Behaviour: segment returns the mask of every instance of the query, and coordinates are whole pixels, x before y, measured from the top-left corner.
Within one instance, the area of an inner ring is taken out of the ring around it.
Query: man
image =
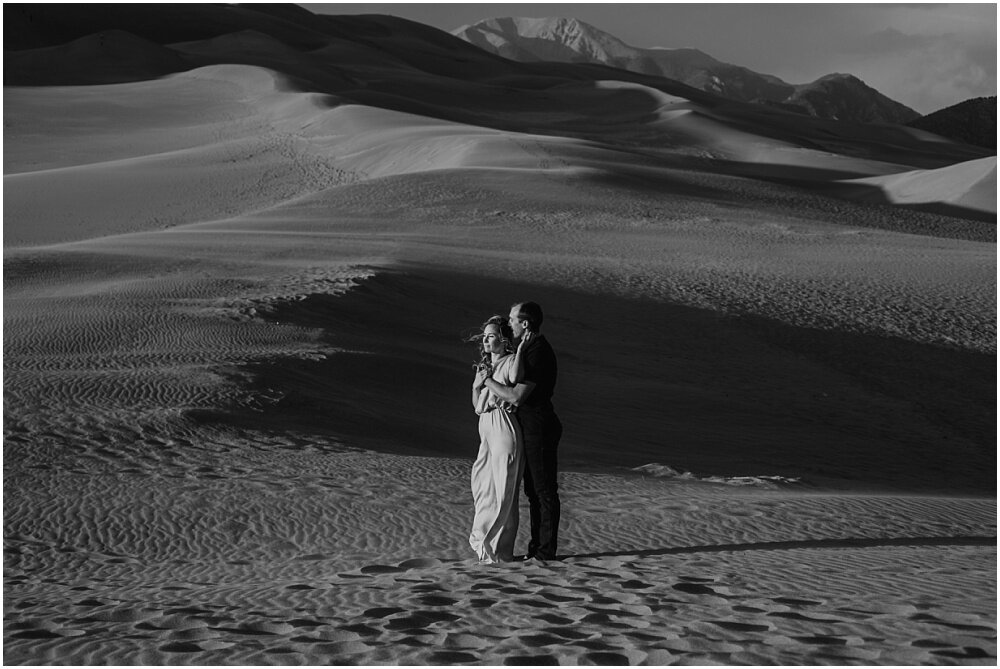
[[[524,380],[513,387],[507,387],[490,378],[486,385],[498,398],[516,407],[523,438],[525,461],[524,488],[530,507],[531,536],[526,559],[556,560],[560,504],[557,487],[557,447],[562,435],[562,426],[551,401],[557,378],[557,363],[555,353],[546,338],[540,333],[543,317],[541,306],[533,302],[513,304],[508,317],[516,339],[526,341],[522,353],[524,368]]]

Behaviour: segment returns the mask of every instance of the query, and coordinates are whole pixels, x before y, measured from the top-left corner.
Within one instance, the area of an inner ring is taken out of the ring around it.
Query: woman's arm
[[[529,331],[525,331],[514,354],[514,358],[511,364],[511,383],[516,385],[524,379],[524,357],[523,352],[531,338],[532,333]]]
[[[480,398],[482,391],[485,386],[485,381],[488,379],[487,370],[482,367],[478,369],[472,385],[472,403],[474,408],[478,413],[480,406]]]
[[[503,403],[517,407],[529,396],[536,384],[531,381],[524,381],[525,371],[525,359],[529,356],[526,352],[529,343],[535,335],[532,331],[525,331],[518,346],[510,370],[513,385],[508,386],[491,379],[486,380],[488,389]]]

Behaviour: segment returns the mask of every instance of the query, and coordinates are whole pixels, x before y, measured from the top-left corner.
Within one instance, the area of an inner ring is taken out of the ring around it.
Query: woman
[[[512,386],[522,379],[523,371],[520,354],[524,341],[512,355],[513,331],[503,316],[493,316],[484,324],[481,337],[483,357],[478,366],[472,389],[472,402],[479,417],[480,450],[471,471],[471,483],[475,508],[473,524],[469,541],[481,561],[487,563],[512,561],[519,520],[518,507],[518,493],[524,466],[520,429],[515,415],[498,406],[498,398],[485,387],[486,378],[492,378],[499,383]]]

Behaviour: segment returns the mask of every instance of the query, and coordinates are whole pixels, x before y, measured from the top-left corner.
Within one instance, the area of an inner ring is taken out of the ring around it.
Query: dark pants
[[[522,429],[525,458],[524,489],[529,502],[531,534],[527,555],[549,560],[555,559],[557,546],[560,511],[557,477],[557,449],[563,430],[561,422],[551,408],[544,410],[523,407],[517,412]]]

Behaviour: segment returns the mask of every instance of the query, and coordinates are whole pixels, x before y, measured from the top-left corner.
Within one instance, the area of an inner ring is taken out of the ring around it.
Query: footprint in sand
[[[423,584],[421,585],[415,586],[411,589],[415,592],[424,593],[434,593],[445,592],[445,589],[438,585],[434,584]]]
[[[991,655],[983,649],[973,646],[969,646],[961,649],[953,650],[943,650],[931,651],[932,655],[960,660],[983,660],[990,658],[996,660],[995,655]]]
[[[57,623],[46,621],[28,621],[24,622],[11,624],[8,628],[10,630],[18,630],[10,635],[12,638],[41,640],[80,636],[86,634],[85,630],[63,627]]]
[[[487,608],[491,606],[496,603],[493,599],[478,598],[474,598],[469,601],[469,605],[473,608],[479,609],[480,608]]]
[[[942,618],[928,613],[920,613],[910,617],[910,620],[925,622],[964,631],[977,632],[987,632],[995,635],[996,631],[993,627],[975,624],[970,621],[956,619],[948,620]]]
[[[453,622],[461,619],[460,616],[442,612],[434,611],[419,611],[399,618],[393,618],[386,624],[386,628],[390,630],[397,630],[423,629],[439,622]]]
[[[583,596],[569,595],[561,595],[556,593],[544,591],[540,593],[542,597],[551,601],[561,604],[567,602],[583,602],[585,598]]]
[[[812,636],[796,636],[790,637],[801,643],[811,645],[847,645],[847,638],[824,635],[814,635]]]
[[[354,633],[361,636],[379,636],[382,634],[382,630],[360,623],[342,626],[340,630]]]
[[[482,636],[473,634],[462,633],[456,634],[449,634],[446,638],[443,645],[450,649],[473,650],[479,650],[487,647],[491,645],[490,641]]]
[[[795,620],[813,622],[843,622],[843,620],[835,617],[815,616],[811,616],[792,611],[778,611],[767,613],[768,616]]]
[[[794,607],[815,606],[821,605],[824,602],[818,601],[785,597],[779,597],[773,599],[774,602]]]
[[[697,583],[682,582],[674,585],[673,589],[684,593],[696,595],[706,595],[719,596],[715,590],[707,586]]]
[[[370,618],[383,618],[400,613],[402,613],[406,610],[396,607],[376,607],[364,611],[363,616]]]
[[[165,616],[169,616],[177,614],[198,616],[199,615],[210,615],[216,612],[215,611],[208,609],[196,607],[179,607],[165,610],[164,612]]]
[[[767,625],[740,622],[738,621],[728,621],[721,620],[717,621],[706,621],[714,625],[729,631],[762,633],[760,632],[769,632],[772,628]]]
[[[530,648],[539,648],[547,646],[560,645],[565,644],[565,639],[559,636],[547,633],[529,634],[517,637],[519,641]]]
[[[535,618],[537,619],[553,625],[569,625],[576,621],[559,615],[549,613],[545,613],[536,616]]]
[[[517,656],[505,658],[504,663],[505,666],[557,666],[560,664],[557,657],[549,655],[541,655],[539,656]]]
[[[280,622],[273,622],[260,621],[256,622],[245,623],[235,630],[245,634],[258,635],[287,635],[296,629],[291,624]]]
[[[418,598],[419,602],[427,606],[450,606],[456,604],[458,600],[448,597],[437,595],[426,595]]]
[[[395,566],[385,565],[369,565],[361,568],[360,570],[361,574],[370,575],[397,573],[405,571],[404,569]]]
[[[172,643],[161,646],[159,648],[162,652],[171,653],[194,653],[203,652],[204,649],[198,643],[188,642],[179,642],[177,643]]]
[[[522,598],[513,600],[514,603],[525,606],[536,608],[550,609],[557,608],[557,605],[551,602],[541,601],[529,598]]]
[[[413,558],[399,563],[398,567],[405,570],[438,567],[443,564],[440,560],[433,558]]]
[[[176,631],[208,627],[208,623],[201,619],[192,617],[187,615],[171,614],[137,624],[136,627],[140,629],[153,630],[169,630]]]
[[[130,622],[135,623],[162,616],[162,612],[158,610],[138,608],[118,608],[102,611],[97,611],[92,614],[91,619],[95,621],[105,622],[122,623]]]
[[[653,587],[653,585],[648,583],[643,582],[635,579],[631,579],[625,581],[620,584],[621,587],[627,589],[647,589]]]
[[[627,656],[612,652],[606,651],[586,653],[583,658],[596,665],[610,665],[614,666],[621,665],[630,665],[629,659]]]
[[[432,664],[472,664],[477,662],[481,659],[477,656],[466,652],[458,651],[439,651],[432,654],[430,659]]]
[[[170,638],[179,640],[192,641],[201,641],[205,640],[216,639],[220,637],[221,633],[217,631],[204,628],[193,628],[189,629],[176,631],[170,634]]]

